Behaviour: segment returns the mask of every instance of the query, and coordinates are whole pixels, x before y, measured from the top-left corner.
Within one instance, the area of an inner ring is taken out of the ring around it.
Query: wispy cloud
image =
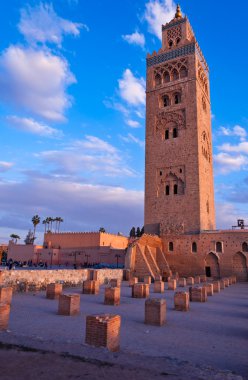
[[[0,161],[0,173],[6,172],[6,171],[10,170],[13,166],[14,164],[12,162]]]
[[[142,140],[141,140],[133,135],[134,134],[128,133],[128,135],[126,136],[120,136],[121,139],[127,143],[134,143],[138,145],[142,148],[144,148],[145,144],[146,143]]]
[[[176,6],[175,2],[172,0],[151,0],[146,3],[145,8],[145,12],[144,17],[148,24],[150,32],[160,39],[162,38],[161,26],[166,23],[170,21],[174,18],[175,14]]]
[[[140,33],[137,31],[133,32],[135,33],[124,35],[122,35],[123,40],[127,42],[132,45],[137,45],[143,48],[145,45],[145,38],[144,34]]]
[[[247,136],[247,131],[242,127],[238,125],[237,125],[232,128],[223,127],[222,125],[219,130],[219,134],[225,136],[235,136],[239,137],[241,141],[245,141]]]
[[[14,127],[19,130],[41,136],[45,137],[49,137],[53,138],[58,137],[62,137],[63,135],[62,131],[60,131],[45,124],[37,121],[31,118],[27,118],[15,116],[16,115],[11,115],[6,118],[10,125]]]
[[[84,29],[88,30],[88,27],[84,24],[74,22],[65,19],[58,16],[54,10],[52,4],[44,3],[41,2],[40,4],[34,7],[27,6],[21,10],[21,18],[18,26],[19,30],[30,44],[37,43],[37,42],[45,44],[50,43],[56,44],[57,46],[61,46],[64,35],[68,35],[79,36],[80,32],[80,29],[84,28]]]
[[[248,154],[248,142],[242,142],[236,145],[233,145],[229,143],[226,143],[222,145],[218,146],[218,150],[220,150],[225,152],[229,152],[241,153]]]
[[[139,128],[141,126],[139,122],[131,119],[127,119],[126,122],[126,124],[132,128]]]

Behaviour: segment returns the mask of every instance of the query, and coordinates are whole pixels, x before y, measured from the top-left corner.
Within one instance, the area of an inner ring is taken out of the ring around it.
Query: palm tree
[[[60,222],[61,224],[64,220],[60,217],[58,217],[58,233],[60,230]]]
[[[12,243],[13,241],[16,245],[18,239],[20,239],[20,236],[16,234],[11,234],[10,237],[12,239]]]
[[[46,219],[48,224],[48,228],[49,232],[52,232],[52,223],[53,219],[51,217],[47,217]],[[51,227],[50,225],[51,223]]]
[[[34,235],[34,239],[35,237],[36,227],[40,222],[40,217],[38,215],[34,215],[36,216],[33,216],[32,221],[34,228],[34,233],[33,231]]]
[[[42,222],[42,223],[45,227],[45,232],[44,233],[46,234],[47,223],[47,219],[44,219]]]

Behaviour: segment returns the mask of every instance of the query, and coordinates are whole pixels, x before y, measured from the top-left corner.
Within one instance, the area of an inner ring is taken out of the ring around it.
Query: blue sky
[[[146,53],[160,49],[161,24],[170,21],[175,11],[175,3],[171,0],[96,0],[91,2],[84,0],[57,0],[47,2],[13,0],[0,5],[1,30],[0,51],[0,113],[1,135],[0,172],[0,242],[7,241],[11,233],[18,233],[23,240],[31,226],[32,215],[39,214],[43,220],[47,216],[61,216],[65,220],[61,229],[71,231],[96,231],[103,225],[107,231],[128,233],[131,226],[143,226],[144,158]],[[248,54],[245,23],[241,21],[248,11],[247,1],[240,1],[234,6],[233,2],[219,1],[202,2],[181,0],[182,11],[187,14],[210,68],[215,178],[216,219],[218,228],[226,228],[234,224],[238,216],[248,220],[248,121],[246,63]],[[38,229],[39,242],[42,237],[42,225]]]

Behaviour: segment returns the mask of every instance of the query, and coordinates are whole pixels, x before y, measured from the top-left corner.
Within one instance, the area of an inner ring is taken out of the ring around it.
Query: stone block
[[[10,311],[10,304],[6,303],[0,303],[0,331],[5,330],[8,328],[9,319]]]
[[[194,279],[194,283],[196,284],[200,284],[201,283],[201,279],[200,276],[195,276]]]
[[[107,305],[118,306],[120,303],[120,287],[106,287],[105,290],[105,295],[104,304]]]
[[[203,287],[205,287],[207,292],[207,296],[213,296],[214,292],[214,285],[212,283],[208,283]]]
[[[177,281],[174,279],[170,279],[168,282],[168,290],[175,290],[177,286]]]
[[[219,293],[220,291],[220,281],[214,281],[213,284],[213,289],[214,293]]]
[[[187,292],[176,292],[174,296],[174,302],[175,310],[180,311],[188,311],[189,309],[189,293]]]
[[[160,326],[164,325],[166,321],[166,301],[167,300],[163,299],[150,298],[146,300],[145,305],[145,324]]]
[[[0,287],[0,303],[11,304],[13,291],[12,287]]]
[[[155,275],[155,281],[162,281],[162,276],[158,275]]]
[[[119,279],[111,279],[109,283],[110,287],[121,287],[121,280]]]
[[[190,301],[193,302],[206,302],[207,300],[207,293],[205,288],[203,287],[197,286],[199,287],[190,287],[189,291],[190,297]]]
[[[51,283],[47,285],[46,292],[46,298],[49,299],[58,299],[62,292],[63,288],[62,284],[58,283]]]
[[[203,283],[207,281],[207,276],[205,275],[200,275],[200,279],[201,283]]]
[[[129,286],[131,287],[135,284],[138,283],[138,277],[134,277],[130,278],[129,282]]]
[[[178,282],[179,280],[179,287],[185,287],[187,283],[186,278],[179,278]]]
[[[118,351],[120,347],[120,337],[121,317],[118,315],[105,314],[103,315],[94,315],[86,317],[86,334],[85,343],[97,347],[105,347],[109,350],[113,352]]]
[[[194,285],[194,278],[192,277],[188,277],[187,280],[187,285],[191,286]]]
[[[87,280],[83,282],[83,286],[82,293],[85,294],[90,294],[97,295],[99,292],[99,282],[94,280]]]
[[[151,276],[150,275],[148,276],[144,276],[144,282],[145,284],[149,284],[150,286],[151,282]]]
[[[154,284],[154,293],[164,293],[164,282],[162,281],[155,281]]]
[[[135,298],[145,298],[149,297],[149,284],[139,283],[137,283],[133,285],[132,293],[132,297]]]
[[[131,277],[131,271],[128,269],[124,269],[123,274],[123,280],[125,281],[129,281]]]
[[[226,280],[222,279],[220,281],[220,288],[221,290],[225,289],[225,281]]]
[[[59,296],[58,313],[59,315],[74,316],[79,314],[80,312],[80,295],[78,294],[62,294]]]
[[[225,287],[229,287],[230,283],[229,284],[229,279],[228,278],[224,278]]]

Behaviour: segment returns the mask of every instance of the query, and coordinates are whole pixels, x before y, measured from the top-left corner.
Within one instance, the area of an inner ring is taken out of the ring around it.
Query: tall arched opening
[[[206,276],[209,277],[219,278],[220,277],[220,273],[219,260],[217,256],[213,253],[212,252],[208,254],[205,260],[205,268]]]
[[[232,265],[233,273],[237,278],[237,281],[243,282],[248,280],[248,274],[246,258],[244,254],[240,252],[237,252],[233,257]]]

